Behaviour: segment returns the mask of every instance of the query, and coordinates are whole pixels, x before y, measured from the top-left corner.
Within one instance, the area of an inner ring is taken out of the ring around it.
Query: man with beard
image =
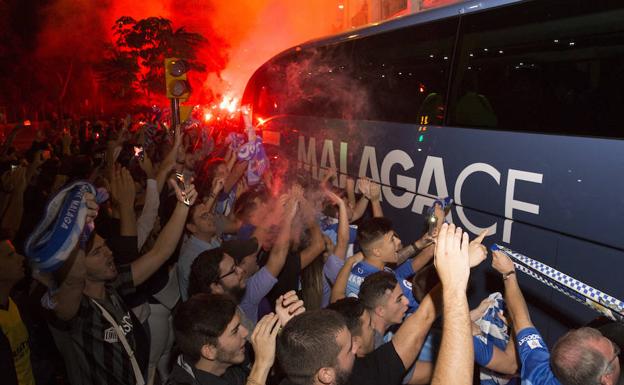
[[[198,194],[192,184],[183,193],[174,182],[169,182],[176,192],[177,204],[173,213],[150,251],[129,264],[116,266],[111,252],[103,238],[93,232],[84,250],[76,248],[61,270],[69,270],[47,304],[54,312],[56,319],[52,320],[54,328],[62,330],[63,339],[70,342],[60,347],[67,362],[68,370],[77,373],[83,384],[109,384],[132,385],[144,383],[143,374],[147,366],[149,343],[144,329],[120,296],[134,292],[136,286],[146,281],[171,256],[182,233],[189,207],[184,201],[188,199],[192,206]],[[89,216],[94,217],[97,205],[93,196],[85,193]]]
[[[254,238],[247,240],[236,240],[225,242],[220,247],[202,252],[192,264],[189,279],[188,297],[198,293],[215,294],[228,294],[236,299],[242,312],[242,322],[249,330],[253,330],[258,317],[258,305],[277,282],[277,277],[283,268],[288,251],[292,221],[297,210],[297,199],[285,199],[284,218],[279,234],[265,265],[247,278],[247,273],[240,266],[243,260],[255,257],[259,249],[258,241]],[[252,265],[246,262],[247,266]]]
[[[225,385],[264,384],[274,361],[275,353],[275,340],[281,324],[279,315],[271,313],[260,320],[250,339],[256,357],[250,371],[245,342],[250,332],[241,324],[241,317],[236,304],[229,296],[221,294],[197,294],[181,305],[177,310],[173,321],[177,345],[181,353],[167,383],[169,385],[185,384],[192,385]]]
[[[325,309],[321,309],[303,313],[293,318],[282,330],[277,340],[276,353],[281,366],[287,378],[282,381],[280,385],[344,385],[348,383],[349,376],[353,370],[359,344],[354,343],[343,316],[336,311]]]

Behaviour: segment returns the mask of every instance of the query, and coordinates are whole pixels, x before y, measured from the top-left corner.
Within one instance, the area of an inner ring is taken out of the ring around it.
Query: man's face
[[[371,316],[368,310],[364,310],[363,314],[360,317],[361,328],[360,345],[357,350],[357,356],[362,357],[374,350],[374,329],[372,323]]]
[[[340,331],[336,337],[336,342],[341,348],[337,358],[337,364],[334,368],[336,375],[335,381],[336,385],[345,385],[352,371],[358,347],[356,343],[355,345],[352,340],[351,334],[346,327]]]
[[[398,260],[398,251],[401,247],[401,241],[394,231],[390,231],[383,236],[378,242],[376,246],[379,256],[383,262],[388,263],[396,263]]]
[[[216,360],[220,362],[233,365],[240,364],[244,361],[245,355],[245,341],[249,331],[240,323],[240,314],[236,313],[221,336],[219,336],[216,356]]]
[[[220,277],[219,283],[222,287],[224,291],[234,295],[237,299],[242,291],[243,292],[246,286],[246,279],[243,270],[236,264],[234,259],[229,254],[225,254],[219,265]]]
[[[24,256],[16,253],[12,243],[8,240],[0,242],[0,265],[3,267],[0,270],[0,281],[12,284],[16,283],[24,277],[25,268],[24,263]]]
[[[105,240],[96,234],[92,250],[85,256],[85,261],[87,276],[90,280],[97,281],[106,281],[114,279],[117,277],[117,270],[114,261],[112,252],[105,243]]]
[[[253,198],[253,204],[255,208],[250,212],[248,220],[250,224],[255,225],[253,226],[258,226],[262,225],[265,220],[268,213],[267,204],[259,197]]]
[[[195,234],[203,236],[212,236],[216,234],[216,228],[214,220],[214,214],[211,213],[210,207],[202,203],[197,205],[193,211],[192,222],[188,224],[188,228],[195,236]]]
[[[619,360],[618,358],[619,350],[616,346],[612,341],[605,337],[601,337],[598,341],[595,347],[597,349],[607,358],[612,369],[609,373],[604,375],[607,384],[614,385],[618,383],[619,378],[621,370]]]
[[[259,268],[257,261],[257,252],[256,252],[244,257],[241,261],[238,266],[243,270],[244,278],[245,280],[257,272]]]
[[[217,166],[216,167],[214,175],[215,178],[225,178],[227,177],[229,173],[228,174],[227,166],[224,164],[222,163]]]
[[[408,308],[409,301],[403,294],[403,292],[399,284],[397,283],[392,291],[387,290],[384,297],[385,301],[382,306],[383,312],[383,317],[385,322],[390,325],[400,324],[403,320],[403,318]]]

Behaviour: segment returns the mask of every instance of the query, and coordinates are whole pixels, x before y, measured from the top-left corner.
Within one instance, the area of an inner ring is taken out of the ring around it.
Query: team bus
[[[450,197],[456,202],[448,218],[474,236],[488,228],[487,245],[497,243],[549,265],[616,298],[624,299],[624,140],[624,5],[623,1],[549,0],[521,1],[481,0],[469,1],[392,20],[292,47],[271,59],[256,71],[246,86],[243,103],[251,104],[266,146],[273,146],[296,167],[318,179],[333,166],[342,174],[337,183],[344,185],[346,175],[370,177],[382,184],[383,213],[391,219],[404,243],[414,240],[424,232],[426,211],[436,197]],[[568,328],[582,326],[598,314],[543,284],[519,273],[533,320],[549,343],[555,340]],[[472,307],[489,292],[502,291],[501,280],[488,261],[472,271],[469,297]]]

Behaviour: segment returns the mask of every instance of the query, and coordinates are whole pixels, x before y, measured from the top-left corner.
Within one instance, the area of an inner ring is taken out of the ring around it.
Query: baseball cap
[[[231,256],[235,259],[237,263],[240,263],[244,257],[253,254],[257,252],[259,246],[256,237],[248,239],[242,240],[240,239],[224,241],[221,246],[221,247],[225,253]]]

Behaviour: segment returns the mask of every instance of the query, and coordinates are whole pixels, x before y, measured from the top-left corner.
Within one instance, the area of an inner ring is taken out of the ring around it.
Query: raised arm
[[[355,264],[363,260],[363,255],[360,251],[351,257],[347,258],[337,277],[333,287],[332,286],[330,301],[332,303],[337,301],[345,297],[346,288],[349,276],[352,269]]]
[[[134,202],[136,194],[134,181],[128,170],[124,168],[114,170],[111,182],[111,197],[116,210],[118,210],[120,221],[120,236],[137,236],[137,230],[136,215],[134,209]]]
[[[518,363],[514,339],[512,335],[504,351],[496,346],[493,347],[493,353],[490,362],[485,366],[489,369],[503,374],[513,374],[517,372],[518,368]]]
[[[136,287],[149,278],[171,255],[174,251],[181,236],[184,228],[189,208],[184,202],[185,197],[187,197],[191,205],[195,202],[197,195],[194,185],[190,185],[185,192],[182,192],[175,181],[170,180],[170,186],[175,190],[178,201],[172,215],[158,237],[153,248],[147,253],[143,255],[131,264],[133,280]]]
[[[154,224],[158,215],[158,211],[160,203],[160,192],[158,188],[158,183],[156,179],[156,173],[150,158],[145,154],[143,158],[139,160],[139,164],[146,174],[147,177],[145,193],[145,199],[142,211],[140,215],[136,220],[138,249],[140,250],[143,246],[149,235],[153,229]]]
[[[65,263],[71,265],[67,274],[56,291],[52,296],[51,300],[55,305],[53,310],[57,317],[62,320],[70,320],[77,314],[80,304],[85,286],[86,274],[85,255],[83,250],[76,248]],[[84,197],[87,208],[87,216],[86,223],[92,222],[97,215],[98,206],[93,195],[88,192]],[[91,252],[97,252],[96,249]]]
[[[407,317],[396,333],[392,340],[394,347],[406,368],[410,367],[414,362],[419,353],[431,326],[437,317],[442,311],[442,293],[441,286],[438,284],[424,297],[415,313]]]
[[[308,246],[300,252],[301,266],[301,270],[311,263],[322,253],[325,248],[325,244],[320,227],[315,215],[306,215],[306,224],[310,234],[310,242]],[[298,198],[301,209],[302,212],[308,214],[314,213],[314,209],[305,198],[303,192],[303,188],[299,187]]]
[[[359,178],[358,181],[358,186],[362,195],[355,205],[353,211],[352,217],[350,218],[350,222],[354,222],[361,218],[364,214],[368,205],[369,201],[370,189],[370,181],[366,178]]]
[[[174,140],[173,145],[171,149],[165,157],[160,164],[158,171],[156,175],[157,187],[159,193],[162,191],[170,173],[174,167],[176,163],[176,159],[179,149],[182,144],[182,136],[180,125],[176,125],[174,133]]]
[[[221,177],[217,177],[212,180],[211,191],[207,198],[205,205],[211,210],[211,212],[214,207],[217,197],[222,190],[223,190],[225,179]]]
[[[515,267],[511,259],[505,253],[498,251],[494,251],[492,265],[494,269],[501,273],[504,281],[505,291],[505,302],[511,317],[514,328],[517,333],[526,328],[534,326],[531,320],[527,305],[519,286],[515,272]]]
[[[381,185],[371,180],[370,185],[370,194],[371,208],[373,213],[373,217],[383,217],[383,212],[381,204]]]
[[[246,161],[240,161],[236,162],[236,156],[233,157],[235,163],[233,165],[230,172],[224,182],[223,191],[229,193],[233,187],[237,184],[239,180],[243,175],[247,168],[248,162]]]
[[[349,242],[349,223],[346,204],[344,200],[339,197],[338,195],[327,189],[324,190],[326,195],[334,204],[338,206],[338,225],[337,240],[333,254],[339,258],[344,260],[347,253]]]
[[[268,271],[272,276],[277,278],[281,271],[285,263],[289,248],[292,221],[297,211],[298,205],[298,200],[291,195],[283,195],[277,204],[284,206],[284,217],[275,243],[271,249],[268,260],[265,266]]]
[[[252,385],[265,384],[275,359],[276,345],[276,338],[281,326],[279,318],[276,314],[270,313],[262,318],[258,323],[254,329],[251,337],[251,341],[255,355],[255,359],[245,385]]]
[[[444,320],[442,342],[431,385],[463,384],[468,385],[473,383],[474,349],[472,341],[471,322],[466,294],[466,290],[470,269],[468,250],[469,244],[467,235],[453,225],[443,224],[437,239],[437,248],[435,254],[435,263],[442,285],[442,291],[444,308],[443,312]]]

